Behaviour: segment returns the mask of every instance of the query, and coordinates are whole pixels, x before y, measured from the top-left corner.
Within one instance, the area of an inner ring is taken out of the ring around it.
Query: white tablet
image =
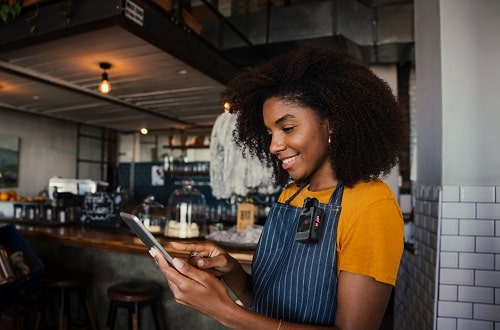
[[[119,212],[121,217],[130,228],[141,240],[148,249],[155,247],[161,252],[169,263],[173,265],[173,258],[169,254],[143,224],[137,216],[123,212]]]

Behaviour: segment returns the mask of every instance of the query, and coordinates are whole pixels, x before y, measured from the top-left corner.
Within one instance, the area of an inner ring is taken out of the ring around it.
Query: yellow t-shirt
[[[338,223],[336,249],[337,253],[337,266],[338,272],[345,271],[372,277],[377,281],[395,285],[398,270],[404,246],[404,224],[401,211],[393,193],[388,185],[381,180],[376,179],[368,182],[359,182],[351,188],[345,187],[342,199],[340,218]],[[290,206],[302,207],[304,199],[308,197],[316,197],[320,203],[328,203],[334,188],[322,191],[309,191],[307,186],[291,201]],[[299,187],[293,183],[284,189],[277,200],[283,204]]]

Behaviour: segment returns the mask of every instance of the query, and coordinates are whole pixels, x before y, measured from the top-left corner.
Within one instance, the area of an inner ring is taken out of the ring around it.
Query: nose
[[[271,140],[271,141],[269,149],[271,154],[276,155],[277,155],[282,151],[286,149],[286,146],[283,139],[278,136],[277,134],[273,134]]]

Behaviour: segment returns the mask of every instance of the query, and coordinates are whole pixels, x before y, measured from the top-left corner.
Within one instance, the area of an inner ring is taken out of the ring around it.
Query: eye
[[[281,129],[286,133],[289,133],[293,131],[295,127],[296,126],[285,126]]]

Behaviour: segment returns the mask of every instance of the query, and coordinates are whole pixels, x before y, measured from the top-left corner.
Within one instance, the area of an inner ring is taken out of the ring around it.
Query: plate
[[[224,248],[230,249],[241,250],[254,250],[260,237],[263,227],[259,225],[255,225],[251,226],[247,226],[242,232],[238,233],[236,231],[236,225],[228,229],[229,230],[216,231],[204,237],[207,239],[215,243]]]

